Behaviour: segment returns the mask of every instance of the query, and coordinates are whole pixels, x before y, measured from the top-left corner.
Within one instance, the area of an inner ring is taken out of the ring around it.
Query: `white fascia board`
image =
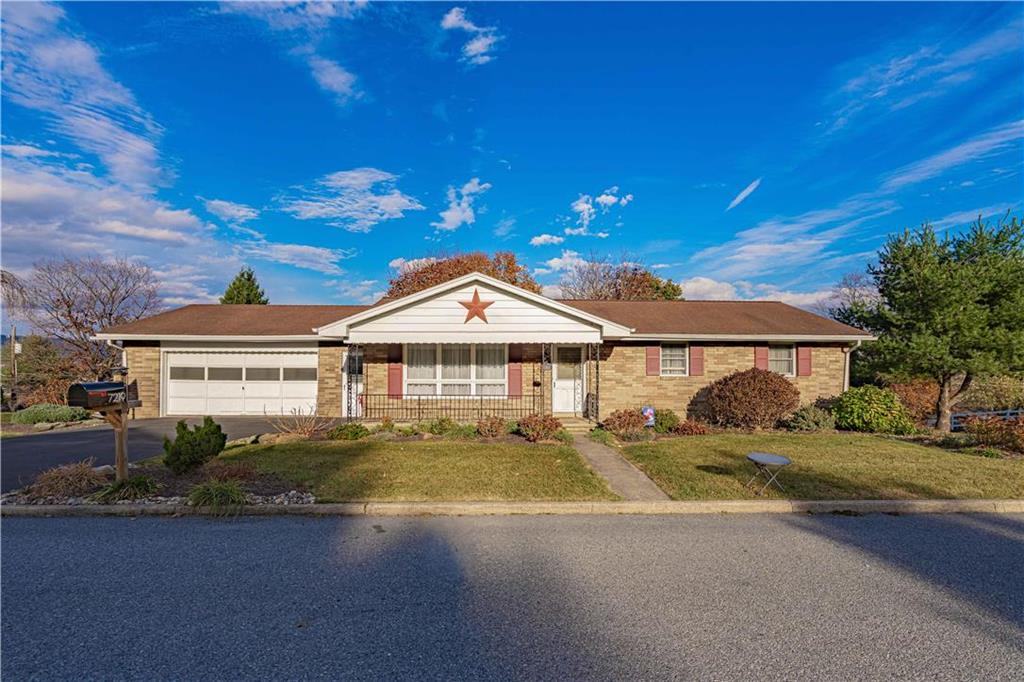
[[[786,342],[841,342],[874,341],[877,337],[869,335],[833,335],[781,334],[666,334],[637,334],[626,337],[621,340],[638,341],[672,341],[676,340],[695,341],[763,341]]]
[[[95,340],[108,341],[132,341],[136,340],[159,341],[237,342],[254,343],[264,342],[271,343],[302,341],[323,341],[323,337],[315,334],[299,335],[183,335],[135,334],[107,334],[101,333],[91,337]]]
[[[585,312],[573,307],[523,289],[477,272],[473,272],[463,276],[420,291],[379,306],[371,308],[330,324],[314,329],[315,332],[324,336],[344,338],[348,333],[348,328],[352,325],[416,303],[453,289],[475,282],[487,285],[511,295],[526,299],[540,306],[558,311],[568,316],[600,325],[603,337],[614,338],[628,336],[633,330],[617,323]]]

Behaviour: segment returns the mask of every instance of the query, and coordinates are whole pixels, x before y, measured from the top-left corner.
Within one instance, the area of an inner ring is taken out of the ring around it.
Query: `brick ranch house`
[[[96,337],[123,349],[130,380],[137,383],[142,404],[135,416],[285,414],[300,409],[334,417],[410,421],[446,415],[467,422],[491,414],[513,419],[535,412],[598,419],[614,410],[650,405],[683,413],[699,410],[702,387],[735,371],[759,366],[785,375],[799,388],[802,403],[836,395],[848,387],[850,352],[870,336],[865,332],[779,302],[695,301],[557,301],[475,272],[417,293],[371,305],[190,305],[105,330]]]

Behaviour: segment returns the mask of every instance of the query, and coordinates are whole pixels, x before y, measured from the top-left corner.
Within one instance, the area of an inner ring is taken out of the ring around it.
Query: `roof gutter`
[[[875,337],[868,335],[824,335],[802,334],[672,334],[668,333],[658,334],[631,334],[622,340],[654,341],[669,340],[704,341],[765,341],[788,342],[841,342],[846,343],[855,342],[859,345],[863,341],[873,341]]]
[[[95,340],[112,342],[137,341],[185,341],[216,342],[248,342],[253,343],[268,342],[324,341],[325,337],[311,334],[295,335],[199,335],[195,334],[181,335],[157,334],[107,334],[101,333],[91,337]]]

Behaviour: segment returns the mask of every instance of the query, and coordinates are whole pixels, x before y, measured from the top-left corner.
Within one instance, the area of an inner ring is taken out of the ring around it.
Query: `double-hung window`
[[[774,345],[769,347],[768,369],[788,377],[795,375],[795,345]]]
[[[501,344],[408,344],[405,353],[405,394],[420,396],[505,396],[507,388],[507,355],[506,346]]]
[[[688,347],[684,344],[663,344],[661,347],[661,376],[686,376],[688,372],[687,357],[687,353]]]

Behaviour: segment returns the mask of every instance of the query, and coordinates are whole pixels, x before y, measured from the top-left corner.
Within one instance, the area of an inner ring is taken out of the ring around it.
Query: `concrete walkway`
[[[596,472],[605,480],[613,491],[627,501],[662,501],[670,499],[654,482],[612,448],[598,443],[583,435],[576,435],[573,446]]]

